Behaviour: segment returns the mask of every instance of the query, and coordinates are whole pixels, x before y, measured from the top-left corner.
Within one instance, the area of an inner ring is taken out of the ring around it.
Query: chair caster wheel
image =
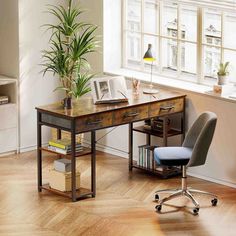
[[[157,194],[155,194],[155,201],[159,202],[157,201],[159,201],[159,195]]]
[[[160,212],[162,208],[162,205],[156,205],[156,207],[155,207],[157,212]]]
[[[212,206],[216,206],[218,202],[219,201],[215,198],[211,200]]]
[[[198,215],[199,210],[200,209],[196,207],[196,208],[193,209],[193,213],[194,215]]]

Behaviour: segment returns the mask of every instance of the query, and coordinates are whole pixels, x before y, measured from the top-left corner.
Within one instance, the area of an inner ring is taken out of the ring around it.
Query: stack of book
[[[51,188],[61,191],[66,192],[71,191],[71,160],[70,160],[63,158],[64,159],[59,159],[54,161],[54,168],[50,170],[49,171],[49,184]],[[76,189],[79,189],[80,187],[80,173],[77,169],[76,174]]]
[[[50,140],[49,142],[48,149],[52,151],[54,151],[58,153],[66,155],[71,153],[71,143],[70,139],[64,138],[65,139],[55,140]],[[83,151],[83,147],[82,147],[81,143],[78,143],[77,141],[76,146],[76,152],[80,152]]]
[[[9,100],[8,96],[0,96],[0,105],[6,104],[10,101]]]
[[[158,146],[141,145],[140,147],[139,145],[139,156],[137,161],[137,165],[148,169],[155,169],[154,153],[154,149]]]

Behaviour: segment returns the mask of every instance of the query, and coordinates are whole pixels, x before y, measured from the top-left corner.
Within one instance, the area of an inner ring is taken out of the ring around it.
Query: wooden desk
[[[131,96],[128,103],[124,103],[104,105],[94,105],[92,98],[82,98],[76,101],[74,101],[72,109],[68,110],[62,108],[61,103],[57,103],[41,107],[37,107],[37,155],[38,177],[38,191],[40,192],[44,189],[66,196],[71,197],[72,201],[76,201],[89,195],[95,198],[96,192],[96,130],[125,124],[129,124],[129,169],[131,172],[133,165],[133,122],[135,122],[159,116],[166,116],[170,114],[182,113],[182,130],[184,135],[185,95],[160,89],[160,93],[155,96],[141,94],[138,96]],[[42,151],[50,151],[42,147],[42,126],[47,126],[57,128],[57,135],[59,140],[61,137],[61,129],[71,133],[71,142],[72,150],[71,154],[72,170],[72,193],[65,193],[54,190],[48,186],[42,184]],[[76,157],[87,154],[91,153],[91,190],[81,189],[76,191]],[[75,144],[76,134],[82,133],[84,132],[91,132],[91,151],[92,152],[86,150],[82,153],[75,153]]]

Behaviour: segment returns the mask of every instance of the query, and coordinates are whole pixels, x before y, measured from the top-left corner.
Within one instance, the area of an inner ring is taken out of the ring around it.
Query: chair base
[[[159,204],[155,207],[158,212],[161,211],[162,205],[164,203],[175,198],[182,196],[184,196],[191,200],[194,205],[193,212],[195,215],[198,214],[200,207],[199,203],[197,201],[194,197],[193,194],[195,194],[195,193],[207,195],[212,197],[213,199],[211,200],[212,206],[216,206],[218,201],[217,197],[216,195],[209,192],[207,192],[190,188],[187,188],[187,187],[186,166],[183,166],[182,169],[182,187],[179,189],[168,189],[160,190],[156,191],[155,196],[155,200],[158,201],[159,201],[159,197],[158,193],[171,193],[171,195],[160,200]]]

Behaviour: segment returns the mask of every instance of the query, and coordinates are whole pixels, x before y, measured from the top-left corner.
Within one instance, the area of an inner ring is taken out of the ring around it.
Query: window
[[[151,43],[153,54],[156,59],[153,70],[154,73],[164,75],[178,79],[201,83],[210,83],[216,81],[217,69],[220,61],[230,61],[231,67],[231,78],[236,80],[236,73],[233,69],[236,64],[236,31],[231,29],[236,29],[236,14],[224,12],[217,10],[205,8],[200,8],[195,6],[183,5],[167,1],[153,0],[125,0],[124,8],[123,37],[123,43],[124,47],[123,54],[123,67],[141,71],[150,71],[150,66],[148,62],[144,62],[142,58],[149,44]]]

